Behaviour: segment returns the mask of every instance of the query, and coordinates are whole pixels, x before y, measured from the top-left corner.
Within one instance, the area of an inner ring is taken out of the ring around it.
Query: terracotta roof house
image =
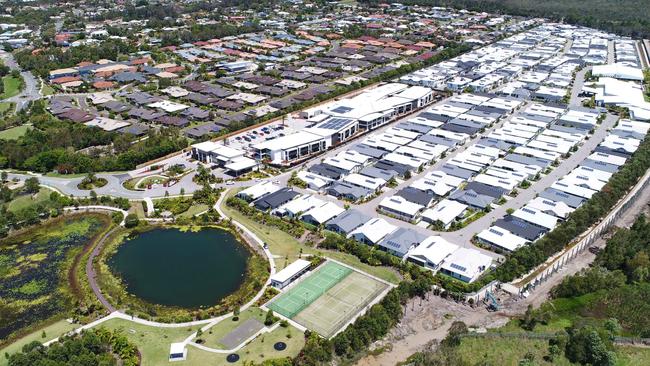
[[[106,81],[98,81],[92,84],[92,86],[96,89],[109,89],[114,87],[115,85],[115,83],[114,82]]]

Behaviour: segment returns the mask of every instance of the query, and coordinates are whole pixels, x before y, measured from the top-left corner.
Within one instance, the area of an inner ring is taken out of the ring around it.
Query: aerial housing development
[[[546,364],[633,365],[650,363],[648,326],[646,300],[650,250],[645,219],[649,198],[650,61],[647,41],[614,26],[598,29],[584,20],[517,11],[511,16],[506,5],[496,14],[476,9],[436,7],[431,3],[319,2],[293,0],[258,3],[141,1],[58,3],[42,2],[16,3],[4,10],[2,21],[0,128],[0,311],[0,349],[6,356],[0,365],[27,365],[57,360],[68,366],[83,363],[66,350],[83,348],[89,364],[166,365],[315,365],[336,364],[389,365],[464,364]]]

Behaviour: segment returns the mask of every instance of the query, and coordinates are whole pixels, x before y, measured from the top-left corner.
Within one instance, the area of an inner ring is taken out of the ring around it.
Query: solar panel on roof
[[[340,106],[332,110],[333,112],[338,113],[346,113],[352,110],[352,108],[343,106]]]
[[[465,272],[466,271],[466,267],[464,267],[454,263],[453,262],[450,266],[455,269],[457,269],[463,272]]]
[[[353,120],[341,118],[333,118],[326,121],[317,127],[320,127],[318,128],[331,129],[339,129],[350,123]]]
[[[494,229],[489,229],[489,233],[490,232],[494,234],[499,236],[503,236],[504,235],[503,233],[498,231]]]

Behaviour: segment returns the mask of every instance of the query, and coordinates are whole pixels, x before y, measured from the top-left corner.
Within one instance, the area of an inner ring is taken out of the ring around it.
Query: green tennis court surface
[[[295,321],[309,329],[317,332],[327,338],[332,336],[382,293],[388,285],[371,277],[329,260],[319,269],[292,288],[274,299],[267,307],[280,314]]]
[[[315,272],[292,288],[273,301],[268,307],[272,310],[288,318],[292,318],[353,271],[349,268],[334,262],[329,261],[324,264]]]

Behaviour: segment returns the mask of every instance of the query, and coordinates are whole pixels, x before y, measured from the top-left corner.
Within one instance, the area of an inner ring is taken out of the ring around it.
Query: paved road
[[[469,326],[475,326],[491,328],[499,327],[512,317],[520,316],[525,313],[529,304],[537,307],[548,299],[550,291],[565,278],[572,275],[589,266],[596,256],[588,251],[584,252],[569,262],[558,272],[540,285],[525,299],[511,299],[501,303],[503,310],[498,312],[487,312],[484,307],[471,308],[436,296],[430,296],[424,305],[417,306],[419,299],[412,299],[405,307],[405,318],[410,318],[428,325],[425,320],[432,318],[445,319],[443,324],[431,327],[424,326],[419,329],[413,324],[398,324],[385,339],[384,343],[390,342],[392,347],[378,355],[368,355],[357,361],[356,366],[382,366],[394,365],[412,354],[421,350],[434,340],[440,341],[447,336],[448,330],[452,322],[457,320],[462,321]],[[618,227],[630,227],[641,212],[647,211],[650,200],[650,186],[646,186],[642,194],[614,224]],[[414,331],[403,337],[397,337],[392,335],[398,327],[415,327]],[[601,238],[592,245],[604,247],[606,243],[605,239]],[[452,314],[455,318],[447,319],[439,314],[438,309],[444,309],[444,315]]]
[[[615,61],[615,54],[614,41],[610,40],[608,42],[608,47],[607,64],[613,64]]]
[[[475,234],[486,228],[494,221],[506,215],[506,211],[510,208],[517,209],[521,207],[533,199],[541,192],[565,175],[568,174],[578,166],[582,161],[588,157],[600,142],[602,142],[607,135],[610,128],[614,127],[618,117],[608,114],[598,130],[585,141],[578,151],[572,154],[569,158],[565,160],[549,174],[543,177],[527,189],[519,189],[519,194],[514,198],[509,200],[504,204],[488,213],[484,216],[458,231],[446,233],[445,238],[453,242],[456,241],[468,240]]]
[[[574,80],[572,86],[569,106],[582,106],[581,99],[579,95],[582,91],[584,84],[585,80],[585,76],[588,71],[592,70],[592,66],[588,66],[577,72]]]
[[[29,71],[22,71],[12,54],[8,52],[2,52],[0,55],[5,65],[9,67],[12,70],[20,70],[21,75],[24,82],[23,88],[19,94],[13,97],[7,99],[4,101],[15,103],[17,111],[21,110],[30,102],[41,98],[40,89],[40,83],[34,75]]]
[[[642,68],[650,68],[650,55],[648,55],[648,50],[650,50],[650,41],[648,40],[641,40],[636,43],[641,64]]]

